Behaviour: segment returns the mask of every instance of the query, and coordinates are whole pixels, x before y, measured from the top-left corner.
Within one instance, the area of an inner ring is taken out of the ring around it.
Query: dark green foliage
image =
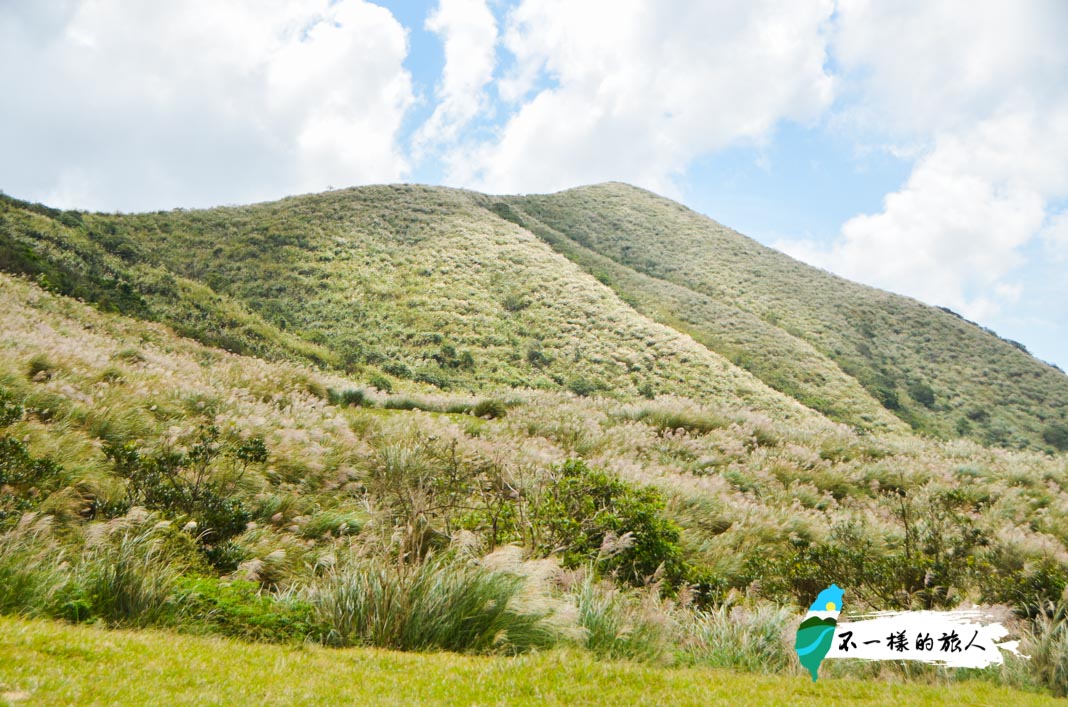
[[[1044,441],[1052,446],[1056,449],[1062,451],[1068,450],[1068,424],[1060,422],[1051,422],[1043,429],[1042,436]]]
[[[412,376],[412,371],[406,364],[399,362],[387,362],[382,366],[382,370],[391,375],[401,378],[410,379]]]
[[[958,491],[936,492],[921,503],[905,495],[898,495],[894,503],[903,535],[888,543],[867,534],[859,523],[849,522],[835,526],[829,543],[813,543],[799,539],[792,549],[779,558],[753,557],[747,561],[748,573],[762,583],[770,596],[790,596],[801,604],[832,581],[849,588],[860,600],[873,607],[938,609],[953,607],[960,599],[962,590],[975,586],[982,552],[987,542],[968,512],[968,501]]]
[[[661,576],[670,584],[676,584],[684,578],[686,569],[682,559],[679,528],[665,517],[663,497],[653,488],[632,485],[607,472],[591,469],[582,460],[572,459],[551,470],[551,482],[531,510],[535,531],[535,548],[542,553],[559,553],[566,566],[579,566],[593,561],[601,572],[618,576],[624,582],[640,585],[655,575]]]
[[[328,389],[328,399],[331,404],[346,407],[359,407],[364,406],[367,401],[365,391],[357,389],[348,389],[341,391],[337,391],[333,389]]]
[[[607,384],[600,380],[594,380],[584,377],[576,377],[569,382],[568,389],[576,395],[583,397],[588,397],[608,389]]]
[[[105,443],[104,451],[116,474],[127,482],[127,500],[132,505],[140,505],[174,518],[195,521],[199,542],[207,548],[217,547],[244,531],[251,516],[240,499],[234,495],[247,466],[264,462],[268,452],[262,440],[255,439],[222,445],[218,428],[208,425],[199,429],[186,452],[179,452],[166,449],[146,454],[140,451],[134,443],[121,444]]]
[[[443,390],[450,388],[451,384],[449,377],[438,371],[434,370],[419,370],[411,378],[418,382],[423,382]]]
[[[469,371],[474,369],[475,363],[473,356],[470,351],[462,351],[458,352],[455,347],[450,344],[446,344],[441,347],[439,351],[430,357],[443,368],[460,369]],[[440,385],[437,387],[446,387]]]
[[[24,513],[35,510],[48,495],[58,487],[63,468],[51,459],[34,457],[22,441],[6,435],[0,435],[0,523],[15,520]]]
[[[380,391],[387,393],[392,392],[393,388],[392,383],[389,379],[384,376],[376,374],[370,377],[368,381],[369,385]]]
[[[5,390],[0,389],[0,427],[5,427],[13,424],[21,419],[24,413],[24,408],[20,403],[16,402],[13,396]]]
[[[901,410],[901,404],[896,390],[889,385],[883,384],[870,387],[869,389],[879,402],[887,409],[893,411],[897,411]]]
[[[518,312],[530,306],[530,300],[521,292],[511,292],[506,294],[502,302],[504,309],[510,312]]]
[[[493,418],[501,418],[507,415],[507,408],[503,402],[495,399],[486,399],[477,403],[471,410],[471,414],[477,417]]]
[[[930,385],[922,382],[912,382],[908,388],[908,394],[913,400],[928,408],[932,408],[935,403],[935,394]]]
[[[540,346],[532,346],[527,350],[526,357],[527,362],[537,368],[544,368],[552,363],[553,357],[542,350]]]
[[[1036,618],[1045,607],[1060,601],[1068,584],[1068,569],[1051,558],[1037,558],[1029,562],[1017,553],[1004,548],[993,548],[991,553],[981,562],[982,574],[980,584],[982,600],[989,603],[1003,604],[1013,607],[1017,613],[1028,618]]]

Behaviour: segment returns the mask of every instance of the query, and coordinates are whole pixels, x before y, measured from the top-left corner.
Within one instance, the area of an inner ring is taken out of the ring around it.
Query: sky
[[[0,0],[0,191],[57,207],[124,212],[252,202],[361,184],[409,182],[465,187],[491,193],[540,193],[615,179],[651,189],[803,261],[851,279],[952,309],[1068,371],[1068,31],[1068,3],[1063,0],[434,0],[182,0],[163,4],[138,0]]]

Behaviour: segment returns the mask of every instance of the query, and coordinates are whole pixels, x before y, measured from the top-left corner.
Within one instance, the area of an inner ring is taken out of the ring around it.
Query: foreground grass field
[[[368,649],[333,650],[316,647],[288,647],[247,644],[223,639],[192,637],[154,631],[115,631],[50,622],[1,618],[0,623],[0,700],[5,704],[438,704],[730,704],[734,705],[862,703],[912,705],[930,704],[987,705],[1063,704],[1063,700],[1002,688],[980,680],[941,685],[898,684],[825,678],[815,684],[799,676],[764,676],[705,669],[666,668],[623,662],[596,661],[583,652],[555,651],[512,658],[461,656],[447,653],[417,654]]]

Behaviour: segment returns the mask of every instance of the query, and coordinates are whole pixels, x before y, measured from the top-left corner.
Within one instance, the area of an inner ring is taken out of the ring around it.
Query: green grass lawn
[[[623,662],[598,662],[583,653],[556,651],[513,658],[403,653],[370,649],[333,650],[316,647],[289,647],[246,644],[222,639],[185,636],[156,631],[115,631],[50,622],[2,618],[0,622],[0,699],[6,704],[408,704],[729,704],[733,705],[862,703],[908,705],[952,703],[962,705],[1057,704],[1063,701],[974,681],[939,686],[826,679],[814,684],[803,677],[773,677],[704,669],[662,668]]]

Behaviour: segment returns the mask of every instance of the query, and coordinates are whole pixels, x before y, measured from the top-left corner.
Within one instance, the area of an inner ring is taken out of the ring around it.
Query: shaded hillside
[[[852,391],[848,399],[856,402],[854,379],[881,405],[918,430],[943,436],[967,435],[998,446],[1065,446],[1068,376],[1030,356],[1020,348],[951,313],[905,298],[850,282],[795,261],[678,204],[645,191],[621,184],[605,184],[544,196],[513,197],[497,200],[511,208],[511,218],[523,223],[577,261],[603,273],[619,293],[655,319],[680,324],[703,343],[753,372],[767,383],[836,418],[856,423],[857,415],[871,414],[860,401],[842,406],[842,392]],[[591,252],[648,277],[642,280],[598,264]],[[681,306],[657,306],[666,299]]]

